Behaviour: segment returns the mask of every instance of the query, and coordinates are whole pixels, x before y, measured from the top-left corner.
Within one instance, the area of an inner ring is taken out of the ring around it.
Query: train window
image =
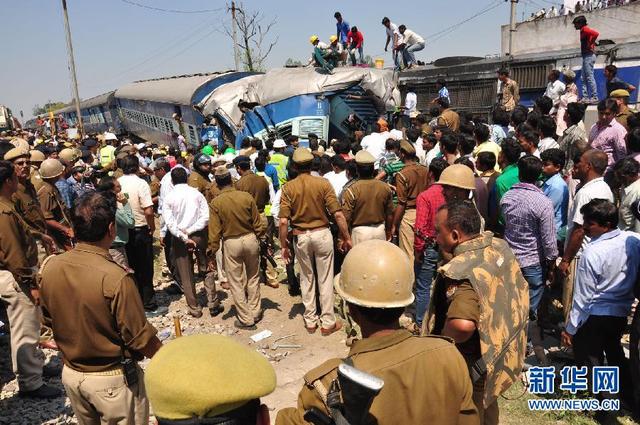
[[[195,127],[194,127],[190,125],[188,126],[189,132],[189,138],[191,143],[195,145],[198,142],[196,134]]]

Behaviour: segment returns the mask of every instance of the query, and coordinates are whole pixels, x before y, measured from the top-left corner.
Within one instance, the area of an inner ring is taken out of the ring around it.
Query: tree
[[[305,65],[301,62],[302,61],[296,59],[288,58],[285,63],[285,67],[300,67]]]
[[[269,37],[269,33],[277,21],[274,19],[269,22],[265,22],[266,17],[262,12],[246,10],[241,2],[236,9],[235,21],[238,31],[238,36],[237,45],[241,52],[240,59],[245,71],[265,71],[264,62],[278,41],[278,37],[272,42],[266,41]],[[229,37],[233,39],[232,30],[229,26],[224,25],[224,31]]]
[[[66,106],[66,103],[58,101],[56,102],[52,102],[50,101],[41,106],[37,104],[33,107],[32,112],[34,116],[36,116],[47,113],[50,111],[54,111],[58,109],[60,109]]]

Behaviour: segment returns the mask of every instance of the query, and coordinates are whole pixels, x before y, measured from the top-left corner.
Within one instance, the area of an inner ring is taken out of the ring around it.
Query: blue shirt
[[[446,87],[442,87],[439,91],[438,93],[438,97],[440,98],[444,98],[445,99],[450,103],[449,91],[448,90]]]
[[[336,21],[336,26],[337,30],[336,34],[338,37],[339,42],[343,43],[343,44],[347,42],[347,36],[350,30],[350,27],[348,23],[344,20],[343,19],[341,23]]]
[[[71,209],[75,200],[77,196],[74,190],[72,185],[65,179],[60,179],[55,182],[55,185],[59,192],[67,208]]]
[[[630,312],[634,297],[634,286],[637,280],[640,266],[640,237],[633,232],[623,231],[615,229],[589,241],[579,260],[575,280],[573,303],[566,326],[566,331],[573,336],[591,315],[598,316],[605,316],[626,317]]]
[[[542,188],[543,192],[552,202],[554,210],[555,222],[557,233],[557,240],[564,240],[566,236],[567,217],[569,196],[568,186],[558,172],[544,182]]]
[[[274,166],[270,164],[266,164],[265,171],[264,171],[267,176],[271,179],[274,190],[274,191],[278,191],[280,187],[277,170]]]

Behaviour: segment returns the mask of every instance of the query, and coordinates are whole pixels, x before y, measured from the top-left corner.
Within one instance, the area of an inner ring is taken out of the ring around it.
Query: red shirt
[[[355,47],[358,48],[362,47],[363,39],[364,41],[363,34],[359,31],[355,32],[349,31],[347,35],[347,44],[349,47],[353,47],[353,43],[356,43]]]
[[[442,185],[437,184],[433,184],[421,193],[416,200],[416,212],[414,250],[418,253],[424,252],[426,242],[428,238],[435,238],[435,215],[438,210],[445,202]]]
[[[595,52],[595,42],[599,36],[599,32],[587,26],[585,26],[580,29],[580,34],[581,52],[584,56],[584,54],[591,54]]]

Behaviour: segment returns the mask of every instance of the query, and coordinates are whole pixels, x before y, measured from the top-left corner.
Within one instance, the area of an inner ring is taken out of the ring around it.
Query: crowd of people
[[[580,0],[572,7],[567,7],[563,2],[557,9],[555,5],[553,5],[549,9],[543,8],[536,12],[531,13],[531,15],[527,21],[530,21],[561,16],[565,16],[582,13],[586,13],[615,6],[620,6],[635,2],[637,0]]]
[[[109,132],[71,139],[65,132],[18,132],[0,134],[0,293],[9,323],[12,362],[21,397],[56,398],[62,393],[42,379],[61,372],[64,389],[79,423],[148,423],[150,401],[160,425],[205,418],[213,423],[269,423],[268,410],[259,399],[275,389],[274,369],[261,355],[223,336],[197,335],[182,337],[163,345],[148,319],[168,312],[156,299],[154,241],[158,239],[172,283],[166,291],[184,295],[189,316],[214,318],[233,305],[237,330],[257,330],[263,318],[261,286],[286,284],[291,297],[300,297],[304,310],[299,328],[321,337],[344,331],[350,351],[346,360],[332,359],[307,373],[297,407],[279,410],[276,424],[331,423],[341,416],[354,417],[347,388],[336,384],[351,366],[385,381],[367,412],[380,423],[499,423],[498,398],[517,380],[529,355],[542,366],[550,363],[543,336],[554,337],[572,363],[590,368],[605,365],[620,367],[620,394],[595,393],[594,397],[619,397],[627,408],[638,410],[640,313],[636,309],[631,326],[630,360],[620,345],[640,287],[640,115],[627,106],[633,86],[617,78],[615,65],[608,65],[606,97],[597,102],[598,121],[587,129],[584,123],[586,105],[595,101],[597,89],[579,99],[573,71],[551,70],[547,89],[530,110],[519,103],[519,91],[507,68],[499,70],[499,97],[490,118],[455,111],[444,79],[428,111],[419,110],[416,93],[406,92],[404,114],[396,120],[382,115],[365,130],[352,131],[348,137],[326,141],[312,133],[301,136],[247,138],[237,147],[227,142],[213,118],[201,133],[201,146],[190,145],[182,134],[174,133],[169,144],[136,142]],[[53,334],[45,346],[62,351],[63,371],[45,367],[38,351],[43,332]],[[336,12],[339,43],[353,30]],[[400,38],[387,17],[383,21],[396,52]],[[218,296],[219,286],[231,294],[226,306]],[[205,286],[206,303],[196,296],[199,281]],[[145,374],[137,361],[151,357]],[[584,30],[585,17],[577,17],[576,29]],[[287,277],[280,282],[278,269],[284,269]]]
[[[329,43],[322,42],[317,35],[310,36],[310,43],[315,47],[307,64],[321,68],[325,71],[331,73],[336,66],[343,66],[349,63],[353,66],[361,65],[368,66],[364,61],[363,53],[364,39],[363,33],[355,26],[351,26],[343,18],[340,12],[335,12],[334,17],[336,21],[336,34],[329,37]],[[385,17],[381,20],[387,35],[384,51],[386,52],[391,44],[394,65],[397,70],[409,69],[419,64],[414,53],[425,49],[425,38],[408,28],[403,24],[399,26],[390,21],[389,17]]]

